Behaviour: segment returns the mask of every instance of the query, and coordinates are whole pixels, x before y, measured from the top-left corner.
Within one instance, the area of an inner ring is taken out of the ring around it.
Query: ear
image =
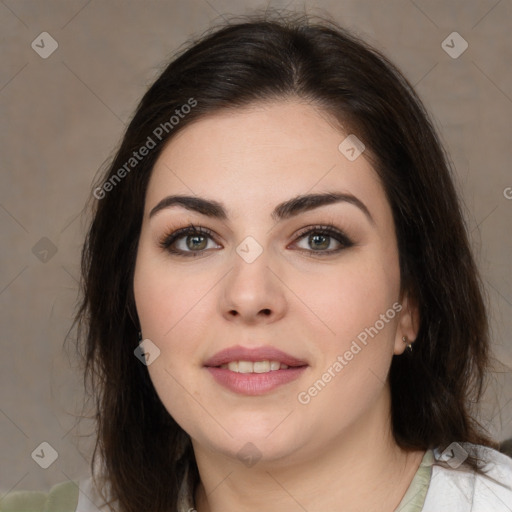
[[[409,292],[404,292],[400,302],[402,309],[400,310],[398,323],[395,338],[394,354],[399,355],[403,353],[407,346],[415,341],[418,333],[420,322],[419,308],[415,297]],[[408,341],[403,341],[404,336]]]

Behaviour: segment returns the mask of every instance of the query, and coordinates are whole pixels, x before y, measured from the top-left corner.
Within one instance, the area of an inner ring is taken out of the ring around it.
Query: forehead
[[[217,199],[228,205],[234,216],[243,212],[244,208],[272,209],[274,205],[294,195],[326,191],[349,192],[373,204],[373,209],[386,208],[386,202],[379,178],[363,154],[351,162],[338,148],[349,134],[344,132],[324,113],[308,104],[290,101],[252,105],[236,110],[225,110],[200,118],[185,128],[169,141],[155,164],[147,192],[146,213],[164,196],[171,193],[180,193]]]

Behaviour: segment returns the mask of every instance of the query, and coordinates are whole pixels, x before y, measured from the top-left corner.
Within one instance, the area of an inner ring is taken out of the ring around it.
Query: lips
[[[272,347],[262,347],[254,349],[249,349],[240,346],[236,346],[220,351],[206,361],[204,365],[216,383],[236,394],[254,396],[267,394],[279,387],[289,383],[299,378],[308,366],[307,362],[299,359]],[[262,364],[266,365],[266,371],[260,372],[258,367]],[[246,368],[241,372],[240,364]],[[278,362],[279,368],[275,369]],[[228,367],[232,366],[233,370]]]
[[[270,346],[251,349],[239,346],[235,346],[223,350],[217,353],[205,362],[203,366],[210,367],[218,367],[236,361],[247,361],[251,362],[268,361],[277,361],[289,367],[294,367],[307,366],[307,362],[296,358],[282,351]]]

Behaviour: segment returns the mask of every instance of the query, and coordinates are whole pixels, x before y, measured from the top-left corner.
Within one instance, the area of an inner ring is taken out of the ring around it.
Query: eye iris
[[[194,249],[198,249],[200,250],[205,248],[206,241],[206,237],[202,235],[189,235],[187,238],[187,247],[192,250]],[[194,243],[199,239],[203,239],[203,245],[199,246]],[[193,242],[189,243],[192,239]]]
[[[316,245],[317,250],[318,249],[326,249],[329,245],[329,236],[324,235],[320,234],[314,234],[309,236],[309,241],[314,243],[315,245],[319,238],[324,240],[324,243],[320,245],[322,246]]]

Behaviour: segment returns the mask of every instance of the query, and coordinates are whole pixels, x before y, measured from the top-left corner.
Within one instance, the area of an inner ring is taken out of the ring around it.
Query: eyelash
[[[299,249],[301,252],[310,253],[313,257],[317,256],[321,257],[334,254],[339,252],[354,245],[354,243],[345,233],[341,231],[332,224],[318,225],[311,227],[305,228],[297,234],[296,240],[301,239],[310,234],[318,234],[335,239],[342,247],[334,250],[322,251]],[[159,241],[159,246],[174,255],[186,257],[196,257],[201,255],[207,250],[193,251],[182,251],[171,247],[178,240],[189,235],[194,236],[206,236],[214,240],[212,231],[204,227],[191,225],[163,236]]]

